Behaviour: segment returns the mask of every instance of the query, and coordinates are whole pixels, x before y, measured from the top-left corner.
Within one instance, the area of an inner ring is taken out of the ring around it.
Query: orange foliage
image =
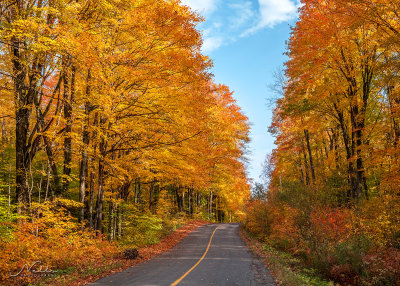
[[[329,208],[321,208],[313,210],[310,217],[311,227],[314,236],[316,240],[327,243],[331,244],[346,241],[352,233],[352,213],[349,209]]]
[[[22,283],[23,281],[28,282],[35,279],[35,277],[10,277],[11,274],[16,274],[25,264],[30,265],[36,261],[40,261],[43,266],[49,266],[49,269],[57,271],[73,267],[79,270],[100,261],[104,261],[113,257],[118,251],[116,244],[103,239],[101,236],[97,237],[92,233],[84,231],[80,231],[80,227],[68,213],[65,208],[60,208],[59,201],[49,202],[41,204],[36,204],[31,217],[27,217],[19,223],[12,226],[13,230],[10,237],[0,237],[0,250],[2,254],[2,258],[0,261],[0,282],[6,284]],[[24,272],[20,274],[30,274]]]

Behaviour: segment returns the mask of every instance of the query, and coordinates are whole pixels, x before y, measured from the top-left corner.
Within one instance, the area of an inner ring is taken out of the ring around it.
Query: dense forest
[[[1,0],[0,6],[0,283],[13,285],[35,283],[37,277],[12,277],[24,265],[38,261],[57,270],[59,274],[90,271],[127,249],[153,244],[191,219],[221,222],[242,221],[247,231],[263,242],[265,248],[283,251],[308,267],[310,272],[343,285],[400,285],[400,2],[388,0],[301,0],[298,21],[292,29],[287,51],[288,60],[274,87],[278,94],[270,131],[275,137],[276,150],[267,155],[262,176],[264,183],[255,185],[252,198],[246,174],[246,158],[250,132],[249,121],[237,104],[229,87],[214,82],[211,60],[201,52],[203,38],[196,26],[204,19],[177,0]],[[322,285],[305,281],[303,285]]]
[[[203,19],[178,1],[142,0],[1,0],[0,5],[0,117],[1,121],[0,164],[0,284],[6,283],[12,273],[28,263],[38,260],[59,270],[79,265],[83,267],[97,257],[110,257],[120,245],[138,246],[154,242],[166,231],[174,229],[187,218],[222,221],[234,221],[251,194],[245,172],[245,158],[249,129],[248,119],[237,105],[228,87],[214,83],[210,69],[213,62],[201,53],[202,37],[196,27]]]
[[[292,30],[287,53],[288,59],[283,73],[274,87],[280,86],[281,96],[277,101],[270,132],[276,137],[276,149],[267,158],[263,176],[269,184],[257,186],[256,198],[248,205],[246,228],[271,245],[289,252],[305,261],[308,266],[313,267],[321,274],[343,285],[400,285],[400,87],[399,83],[400,19],[400,2],[387,0],[302,0],[299,19]]]

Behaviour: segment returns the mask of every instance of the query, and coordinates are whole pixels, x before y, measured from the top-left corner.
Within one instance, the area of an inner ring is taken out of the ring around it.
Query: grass
[[[241,237],[251,249],[254,252],[259,256],[271,271],[278,285],[287,286],[335,286],[333,282],[325,280],[320,276],[316,270],[308,267],[301,258],[295,257],[289,253],[277,249],[254,238],[241,227]]]

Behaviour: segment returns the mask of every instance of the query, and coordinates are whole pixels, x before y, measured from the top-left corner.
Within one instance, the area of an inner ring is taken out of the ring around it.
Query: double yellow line
[[[216,227],[211,236],[207,247],[203,255],[193,267],[191,268],[183,275],[177,280],[171,284],[169,285],[171,286],[175,286],[179,284],[190,272],[196,268],[205,257],[209,249],[212,242],[213,237],[216,231],[221,226],[217,226],[219,227]]]

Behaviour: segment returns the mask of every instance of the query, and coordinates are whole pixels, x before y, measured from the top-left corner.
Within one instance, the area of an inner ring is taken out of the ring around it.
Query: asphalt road
[[[128,285],[139,285],[143,286],[158,285],[198,285],[202,286],[211,285],[234,285],[247,286],[262,285],[275,286],[274,281],[268,270],[264,265],[247,247],[238,234],[239,224],[213,224],[200,227],[191,233],[173,248],[169,251],[149,261],[132,267],[126,270],[101,279],[89,285],[113,285],[117,286]]]

